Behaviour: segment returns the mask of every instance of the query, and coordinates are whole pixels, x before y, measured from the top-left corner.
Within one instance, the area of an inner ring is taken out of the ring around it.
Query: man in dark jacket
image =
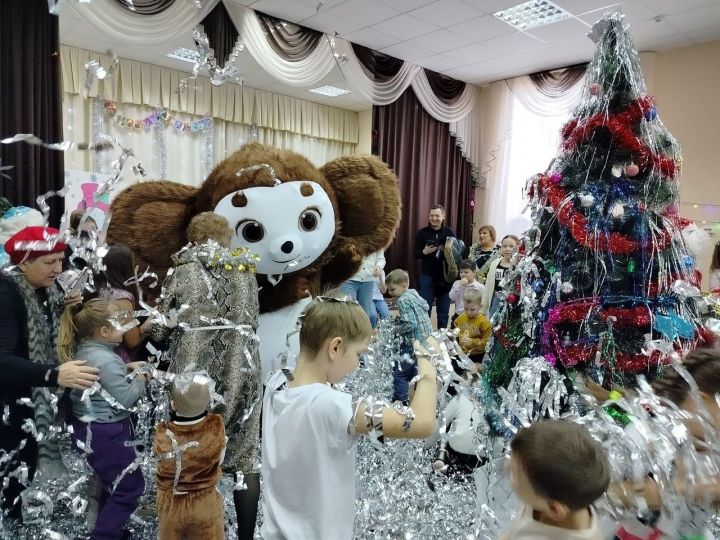
[[[455,237],[454,231],[449,227],[444,226],[445,212],[444,207],[439,204],[433,204],[430,209],[429,216],[429,225],[418,230],[415,241],[414,254],[416,258],[421,259],[420,288],[420,295],[428,303],[429,309],[428,315],[431,316],[433,303],[436,302],[437,324],[438,328],[447,328],[450,303],[449,292],[452,284],[446,282],[443,273],[443,247],[448,237]]]
[[[14,271],[0,274],[0,390],[0,410],[2,417],[0,424],[0,496],[2,511],[8,510],[12,517],[20,517],[20,495],[33,478],[38,461],[38,442],[32,434],[36,411],[33,399],[33,388],[46,387],[88,388],[98,379],[97,370],[86,366],[84,361],[75,360],[58,365],[54,358],[53,327],[57,318],[50,305],[48,291],[61,269],[65,244],[58,242],[47,242],[46,237],[57,234],[55,229],[40,227],[27,227],[14,235],[5,243],[5,249],[15,267]]]

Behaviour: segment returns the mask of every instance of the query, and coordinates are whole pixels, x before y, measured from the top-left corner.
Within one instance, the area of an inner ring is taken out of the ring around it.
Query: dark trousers
[[[90,447],[93,451],[85,456],[88,462],[96,473],[102,485],[102,492],[98,507],[98,517],[90,538],[94,540],[122,539],[124,529],[130,517],[137,507],[145,486],[143,476],[139,467],[123,476],[121,480],[114,486],[124,469],[136,459],[134,447],[124,444],[133,440],[131,420],[127,418],[118,422],[104,423],[92,422],[88,424],[77,420],[73,421],[74,432],[72,438],[85,444],[87,440],[87,432],[90,428],[91,436]]]
[[[425,274],[420,274],[420,296],[427,302],[429,307],[428,316],[431,317],[433,304],[435,302],[437,317],[437,328],[447,328],[450,304],[449,293],[449,289],[446,285],[436,283],[433,277]]]
[[[409,383],[418,374],[416,362],[411,355],[405,354],[400,361],[393,363],[393,394],[392,401],[408,402],[409,398]]]
[[[4,425],[0,420],[0,449],[12,457],[8,462],[0,465],[0,508],[4,511],[8,511],[9,516],[17,519],[21,518],[21,503],[20,494],[26,489],[27,485],[20,482],[15,474],[19,476],[20,468],[26,465],[28,472],[27,484],[33,479],[37,467],[38,455],[37,441],[31,435],[14,425]],[[7,487],[3,489],[6,478],[8,482]]]

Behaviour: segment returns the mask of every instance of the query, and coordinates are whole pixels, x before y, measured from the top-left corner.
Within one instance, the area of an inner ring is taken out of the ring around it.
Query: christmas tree
[[[542,357],[562,372],[585,370],[598,382],[632,384],[638,372],[653,377],[672,357],[693,347],[698,339],[697,318],[691,299],[697,292],[697,271],[680,231],[688,223],[678,216],[678,179],[681,161],[679,146],[659,119],[653,98],[647,94],[636,51],[622,14],[613,12],[597,23],[589,36],[598,44],[593,60],[588,67],[581,101],[563,130],[560,151],[548,170],[528,180],[527,192],[532,206],[533,227],[524,236],[522,250],[516,269],[503,282],[504,306],[494,317],[495,333],[486,361],[484,381],[486,396],[498,402],[497,388],[506,386],[512,376],[511,370],[522,357]]]

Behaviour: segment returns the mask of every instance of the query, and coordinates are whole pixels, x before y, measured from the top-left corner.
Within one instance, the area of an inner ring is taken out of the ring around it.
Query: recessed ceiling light
[[[347,90],[327,85],[325,85],[320,87],[308,90],[311,92],[331,97],[336,97],[352,93],[348,90]]]
[[[180,47],[167,54],[166,53],[166,57],[175,59],[191,63],[196,63],[199,59],[199,54],[197,50],[192,50],[184,47]]]
[[[495,17],[507,23],[520,30],[526,30],[567,19],[571,16],[567,11],[547,0],[531,0],[494,13]]]

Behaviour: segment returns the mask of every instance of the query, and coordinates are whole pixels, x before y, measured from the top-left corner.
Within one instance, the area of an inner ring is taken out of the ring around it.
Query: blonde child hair
[[[409,275],[407,271],[400,269],[396,269],[387,274],[385,281],[386,285],[405,285],[409,284]]]
[[[57,352],[60,362],[64,363],[73,360],[73,355],[78,343],[83,340],[94,337],[98,331],[111,325],[109,321],[111,310],[119,310],[117,304],[111,300],[98,298],[90,300],[84,303],[71,306],[65,309],[60,319],[57,346]]]
[[[463,295],[463,299],[465,306],[469,303],[480,306],[482,303],[483,293],[477,289],[471,288],[467,288]]]
[[[186,232],[188,241],[198,244],[203,244],[209,240],[213,240],[223,247],[229,247],[231,242],[233,232],[229,225],[228,221],[222,216],[213,212],[204,212],[197,215],[191,220]]]
[[[301,349],[315,355],[326,341],[335,337],[341,337],[344,342],[352,343],[361,341],[369,337],[372,332],[369,318],[362,308],[358,303],[348,299],[329,297],[319,297],[306,310],[302,318],[302,324],[299,337]]]

